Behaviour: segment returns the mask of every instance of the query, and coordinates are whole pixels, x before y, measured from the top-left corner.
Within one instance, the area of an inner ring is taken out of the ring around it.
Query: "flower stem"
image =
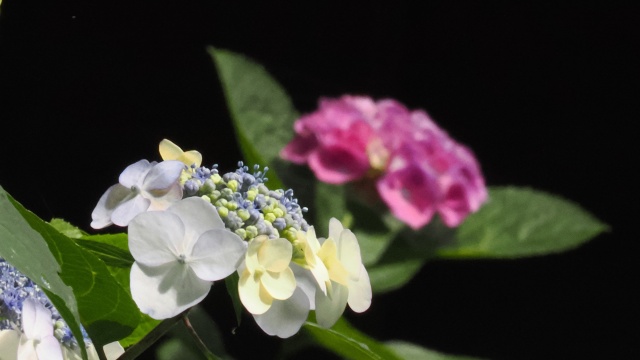
[[[135,359],[139,356],[156,342],[180,320],[182,316],[186,316],[187,310],[181,314],[163,321],[146,335],[146,336],[137,343],[128,348],[117,360],[131,360]]]
[[[204,343],[195,330],[191,324],[186,311],[182,315],[183,322],[185,326],[191,335],[194,339],[197,345],[201,352],[205,355],[208,360],[222,360],[211,352]]]

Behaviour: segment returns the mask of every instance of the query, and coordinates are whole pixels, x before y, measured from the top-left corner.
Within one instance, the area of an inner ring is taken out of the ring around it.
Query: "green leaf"
[[[75,239],[88,235],[87,233],[75,226],[69,223],[62,219],[58,218],[54,218],[48,223],[52,226],[57,230],[66,236],[70,238]]]
[[[379,263],[369,268],[368,271],[373,292],[377,294],[388,292],[400,288],[410,281],[420,270],[425,262],[425,260],[415,259],[407,259],[409,260],[385,263]]]
[[[385,342],[385,345],[393,352],[403,359],[410,360],[480,360],[479,358],[457,355],[447,354],[428,349],[405,341],[394,340]]]
[[[96,257],[78,246],[70,239],[23,207],[0,187],[0,230],[3,240],[0,244],[0,255],[21,271],[44,289],[70,326],[77,338],[82,339],[78,326],[79,318],[97,347],[120,339],[128,335],[137,326],[139,319],[139,312],[136,305],[128,294],[110,274],[105,264]]]
[[[242,314],[244,308],[240,299],[238,289],[239,275],[235,272],[225,278],[225,284],[227,291],[230,296],[233,305],[236,318],[237,326],[240,326]]]
[[[575,248],[601,233],[608,230],[608,226],[573,202],[548,193],[528,188],[510,187],[495,187],[490,189],[488,202],[476,213],[470,216],[466,220],[457,230],[454,238],[439,244],[437,251],[438,257],[453,259],[478,258],[514,258],[543,255],[562,252]]]
[[[343,186],[332,185],[318,181],[315,181],[315,199],[314,203],[315,217],[314,229],[315,229],[317,235],[323,237],[328,237],[329,225],[330,219],[334,217],[341,221],[346,228],[349,224],[344,223],[345,217],[347,214],[345,190]],[[349,213],[349,223],[351,216]]]
[[[340,318],[336,324],[330,329],[324,328],[309,320],[305,323],[304,328],[314,339],[320,345],[344,358],[349,359],[362,360],[360,359],[387,360],[402,359],[389,349],[383,344],[352,327],[344,318]]]
[[[267,72],[263,66],[244,56],[230,51],[209,47],[208,51],[216,66],[240,147],[246,160],[250,164],[257,164],[273,168],[281,149],[293,136],[293,123],[298,115],[287,93],[277,81]],[[277,177],[271,174],[267,185],[271,188],[283,188],[282,183]]]
[[[110,244],[94,241],[79,239],[75,241],[76,243],[99,258],[108,266],[127,268],[131,267],[135,260],[129,252]]]

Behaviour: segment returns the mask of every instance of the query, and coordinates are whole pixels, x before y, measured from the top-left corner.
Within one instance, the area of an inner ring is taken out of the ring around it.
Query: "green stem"
[[[182,315],[184,325],[194,339],[197,345],[201,352],[205,355],[208,360],[222,360],[211,352],[204,343],[195,330],[191,324],[186,311]]]
[[[98,356],[99,360],[108,360],[104,352],[104,350],[102,346],[95,346],[95,349]]]
[[[188,311],[188,310],[172,318],[167,319],[163,321],[151,331],[141,340],[127,349],[117,360],[131,360],[135,359],[139,356],[156,342],[180,320]]]

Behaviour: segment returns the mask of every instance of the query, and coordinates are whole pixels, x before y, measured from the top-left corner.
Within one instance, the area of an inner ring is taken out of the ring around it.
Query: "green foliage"
[[[95,344],[99,346],[118,340],[130,334],[139,323],[139,311],[128,293],[111,275],[105,264],[95,256],[77,245],[69,238],[27,210],[0,187],[0,234],[3,240],[0,244],[0,255],[40,286],[41,286],[68,324],[79,342],[83,345],[79,324],[83,325]],[[65,228],[66,233],[73,232],[71,228]],[[62,226],[61,222],[56,221],[57,226]]]
[[[551,254],[573,249],[603,232],[608,230],[608,226],[597,219],[578,205],[559,196],[528,188],[508,187],[490,187],[490,201],[476,213],[471,216],[457,229],[455,238],[451,241],[440,245],[436,252],[439,258],[513,258]]]
[[[481,360],[477,358],[465,356],[447,354],[435,351],[404,341],[393,340],[384,343],[392,352],[397,354],[400,358],[410,360]]]
[[[207,50],[215,63],[235,129],[237,138],[245,159],[250,164],[257,164],[274,168],[274,163],[278,158],[281,147],[293,137],[293,130],[291,125],[297,116],[296,112],[289,97],[284,90],[268,73],[262,65],[258,64],[242,55],[226,50],[211,47]],[[273,188],[282,188],[282,182],[271,172],[267,185]]]

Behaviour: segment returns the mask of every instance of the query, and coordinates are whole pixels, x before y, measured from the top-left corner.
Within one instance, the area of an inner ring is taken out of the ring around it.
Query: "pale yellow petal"
[[[245,270],[240,277],[238,284],[238,288],[240,300],[248,311],[253,314],[262,314],[268,310],[272,304],[273,298],[261,288],[259,277],[252,274],[249,271]]]
[[[267,270],[273,272],[279,272],[285,270],[290,264],[292,256],[292,245],[288,240],[281,238],[277,239],[271,239],[264,242],[258,252],[258,262]]]
[[[321,248],[318,254],[319,257],[325,265],[328,271],[330,279],[344,285],[348,285],[349,274],[343,265],[340,261],[337,256],[337,246],[335,241],[331,238],[329,238],[323,243]]]
[[[163,139],[159,145],[159,151],[161,156],[163,160],[177,160],[182,162],[188,166],[194,165],[198,168],[201,164],[202,160],[202,156],[199,152],[195,150],[191,150],[186,152],[181,149],[178,145],[167,139]]]
[[[288,267],[283,270],[283,271],[275,273],[276,272],[267,272],[262,275],[261,280],[262,284],[268,293],[274,298],[280,300],[288,299],[294,292],[296,285],[295,277],[293,271]]]
[[[344,229],[341,233],[340,237],[336,244],[337,246],[337,254],[338,258],[351,277],[357,278],[360,272],[360,268],[362,261],[358,242],[354,234],[348,229]]]

